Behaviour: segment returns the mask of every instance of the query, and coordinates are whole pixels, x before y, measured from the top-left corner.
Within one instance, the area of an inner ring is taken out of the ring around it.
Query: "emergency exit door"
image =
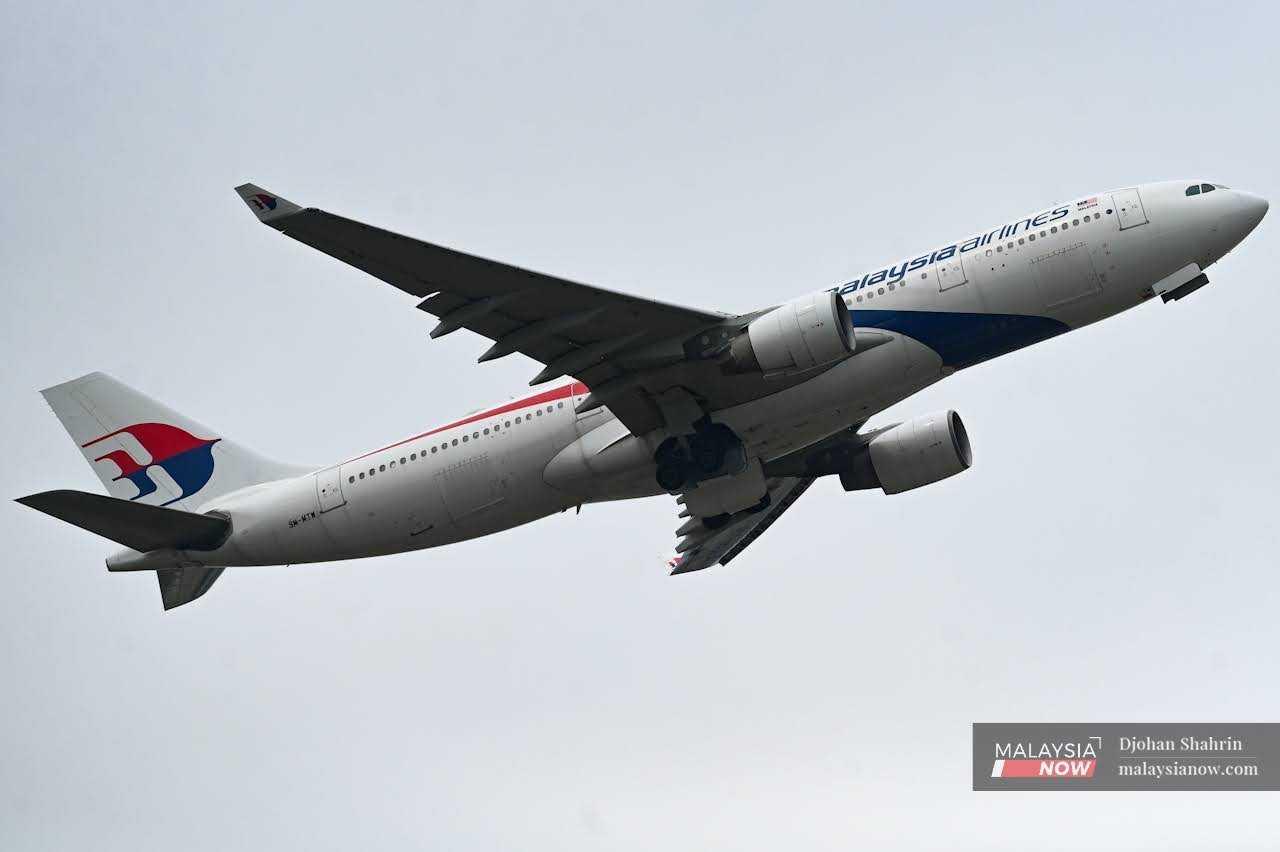
[[[323,513],[340,507],[346,504],[341,485],[340,471],[338,467],[333,467],[316,473],[316,486],[317,496],[320,512]]]
[[[967,280],[962,255],[958,254],[944,261],[938,261],[935,267],[940,292],[965,284]]]
[[[1137,188],[1133,188],[1115,192],[1112,197],[1113,204],[1119,223],[1119,229],[1124,230],[1146,224],[1148,220]]]

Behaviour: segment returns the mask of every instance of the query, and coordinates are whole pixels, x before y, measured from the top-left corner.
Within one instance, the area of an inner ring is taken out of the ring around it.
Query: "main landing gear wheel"
[[[742,443],[730,428],[723,424],[704,423],[698,425],[696,433],[680,437],[670,437],[663,441],[654,454],[657,482],[664,491],[675,492],[693,483],[721,475],[737,473],[745,466],[746,458]]]
[[[656,479],[659,486],[665,491],[672,492],[679,491],[689,478],[690,466],[679,441],[675,437],[664,440],[655,453],[654,457],[657,464]]]
[[[688,478],[686,465],[680,459],[671,459],[660,462],[657,467],[656,476],[658,485],[665,491],[672,492],[678,491]]]
[[[707,475],[715,474],[720,470],[724,463],[728,448],[725,442],[719,434],[712,432],[694,435],[690,440],[690,447],[693,463],[700,473]]]

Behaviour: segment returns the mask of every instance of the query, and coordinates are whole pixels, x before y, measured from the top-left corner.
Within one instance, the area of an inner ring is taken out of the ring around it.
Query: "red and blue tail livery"
[[[299,212],[301,208],[285,199],[251,183],[247,183],[236,188],[237,193],[253,211],[259,220],[266,222],[271,222]]]
[[[94,459],[94,463],[110,461],[120,469],[113,481],[127,479],[138,489],[138,493],[129,499],[136,500],[156,492],[158,486],[148,471],[153,465],[162,468],[180,489],[180,494],[160,505],[168,505],[196,493],[207,484],[212,477],[215,465],[211,447],[221,439],[200,439],[184,429],[164,423],[144,422],[125,427],[103,435],[84,444],[85,449],[122,434],[130,435],[151,458],[148,462],[140,463],[124,448],[114,449]]]

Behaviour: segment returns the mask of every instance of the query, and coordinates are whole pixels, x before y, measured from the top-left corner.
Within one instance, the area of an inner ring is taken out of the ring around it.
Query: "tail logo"
[[[160,466],[181,490],[179,495],[160,505],[167,505],[197,492],[207,484],[214,472],[213,445],[222,439],[201,439],[178,427],[161,423],[140,423],[111,432],[84,444],[82,448],[87,448],[113,437],[128,433],[152,458],[145,464],[140,464],[124,449],[114,449],[95,459],[95,462],[112,461],[121,471],[112,481],[127,479],[139,490],[132,501],[157,492],[157,485],[147,471],[152,466]]]
[[[277,205],[277,199],[264,193],[255,193],[248,199],[258,211],[269,210],[274,210]]]

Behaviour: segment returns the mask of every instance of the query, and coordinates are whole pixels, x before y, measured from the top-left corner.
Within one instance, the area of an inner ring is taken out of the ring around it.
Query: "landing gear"
[[[746,462],[745,450],[740,439],[724,424],[710,423],[704,418],[695,428],[695,434],[679,437],[670,437],[663,441],[654,454],[654,459],[657,466],[656,477],[659,486],[665,491],[674,492],[703,480],[727,473],[736,473],[744,467]]]
[[[670,492],[678,491],[689,478],[690,470],[690,465],[683,447],[677,438],[671,437],[662,442],[654,456],[657,465],[656,478],[659,485],[663,490]]]
[[[688,467],[679,461],[659,462],[656,473],[656,478],[659,485],[664,491],[672,492],[679,491],[688,478]]]
[[[719,440],[720,436],[704,433],[695,435],[689,439],[691,456],[694,464],[700,473],[707,475],[711,475],[717,472],[723,465],[728,448],[723,440]]]

